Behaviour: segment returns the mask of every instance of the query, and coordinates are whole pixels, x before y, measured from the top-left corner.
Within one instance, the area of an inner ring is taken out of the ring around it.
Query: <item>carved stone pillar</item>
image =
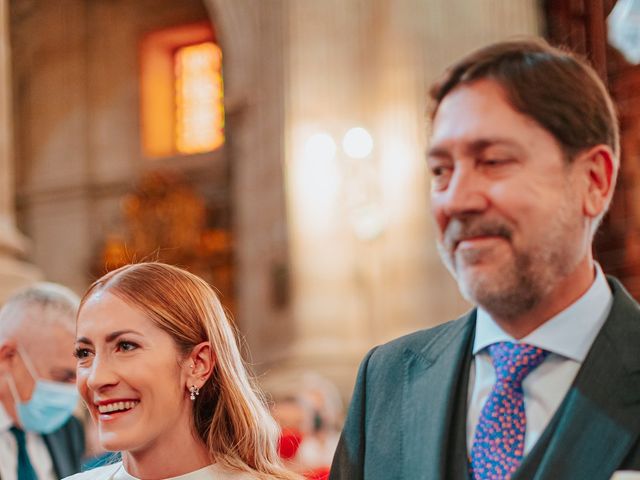
[[[8,0],[0,0],[0,304],[14,290],[41,277],[40,272],[32,265],[24,261],[25,249],[28,241],[17,229],[15,224],[14,187],[12,135],[11,98],[12,100],[10,65],[11,55],[9,40],[8,5]]]

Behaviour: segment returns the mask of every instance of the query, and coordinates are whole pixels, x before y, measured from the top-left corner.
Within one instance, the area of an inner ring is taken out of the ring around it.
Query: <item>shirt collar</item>
[[[527,343],[581,363],[585,358],[594,340],[608,316],[613,300],[612,294],[600,265],[595,263],[596,276],[592,285],[578,300],[550,319],[528,335],[520,340],[516,340],[508,334],[491,318],[490,314],[481,308],[478,308],[473,349],[474,355],[490,345],[498,342],[507,341],[517,343]]]
[[[0,405],[0,432],[6,431],[10,429],[10,427],[13,425],[13,421],[2,404],[1,402]]]

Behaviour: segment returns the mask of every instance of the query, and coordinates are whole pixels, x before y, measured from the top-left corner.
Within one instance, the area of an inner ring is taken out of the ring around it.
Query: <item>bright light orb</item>
[[[373,146],[373,139],[367,130],[361,127],[353,127],[344,136],[342,144],[344,151],[349,157],[359,159],[367,157],[372,152]]]
[[[304,156],[306,160],[323,161],[330,161],[334,159],[337,149],[336,144],[331,136],[325,133],[316,133],[308,138],[305,143],[304,150]]]

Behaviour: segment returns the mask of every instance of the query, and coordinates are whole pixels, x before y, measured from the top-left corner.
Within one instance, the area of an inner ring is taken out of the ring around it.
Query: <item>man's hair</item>
[[[31,332],[54,325],[58,325],[72,332],[75,332],[75,318],[80,302],[79,296],[69,289],[61,285],[47,282],[40,282],[19,291],[10,297],[5,303],[0,311],[0,336],[9,335],[25,327]]]
[[[614,154],[615,169],[619,164],[619,128],[613,103],[603,83],[590,65],[571,52],[550,46],[545,40],[535,38],[496,43],[474,51],[450,67],[442,78],[431,87],[430,95],[434,102],[432,113],[433,119],[442,100],[457,86],[483,79],[494,80],[504,89],[507,99],[514,109],[532,118],[555,137],[561,146],[569,163],[582,150],[601,144],[609,145]]]

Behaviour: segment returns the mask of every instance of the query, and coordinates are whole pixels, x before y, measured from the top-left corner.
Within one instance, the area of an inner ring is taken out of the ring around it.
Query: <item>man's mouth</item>
[[[454,245],[454,251],[460,247],[472,247],[482,245],[489,242],[497,240],[508,240],[503,237],[505,236],[493,235],[486,235],[482,236],[477,236],[465,238],[456,241]]]
[[[449,252],[455,252],[461,244],[479,244],[485,240],[496,240],[501,239],[510,242],[513,233],[506,223],[498,220],[482,219],[478,218],[469,219],[463,220],[455,218],[450,221],[444,233],[444,244]]]

